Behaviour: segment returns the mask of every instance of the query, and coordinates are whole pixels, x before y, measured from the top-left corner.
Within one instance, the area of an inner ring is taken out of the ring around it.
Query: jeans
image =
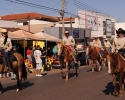
[[[4,57],[6,65],[6,67],[11,68],[11,65],[9,55],[9,51],[7,52],[5,52],[5,49],[2,49],[1,51]]]
[[[5,49],[2,49],[1,51],[2,53],[5,58],[5,59],[9,59],[9,52],[5,52]]]

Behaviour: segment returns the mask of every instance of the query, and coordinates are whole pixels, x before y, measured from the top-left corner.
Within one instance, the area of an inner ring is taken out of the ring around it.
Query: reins
[[[63,46],[63,50],[61,50],[65,52],[62,52],[62,56],[66,56],[64,55],[68,52],[67,51],[65,46]]]

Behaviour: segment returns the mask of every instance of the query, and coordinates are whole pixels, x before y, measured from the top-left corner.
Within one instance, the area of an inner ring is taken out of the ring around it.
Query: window
[[[23,22],[23,25],[28,25],[28,22]]]

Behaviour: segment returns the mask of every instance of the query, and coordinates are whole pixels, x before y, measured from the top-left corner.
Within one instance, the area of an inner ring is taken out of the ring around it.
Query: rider
[[[106,37],[104,43],[105,47],[109,50],[107,51],[111,51],[111,47],[112,47],[111,43],[109,42],[107,38]]]
[[[75,59],[75,54],[74,50],[75,42],[74,38],[71,36],[69,36],[69,31],[65,31],[64,35],[65,33],[65,35],[62,40],[63,45],[70,46],[71,50],[72,48],[72,53],[74,54],[72,54],[74,61]],[[76,61],[75,62],[76,64]]]
[[[101,41],[100,41],[98,36],[95,36],[93,41],[92,44],[93,47],[96,47],[96,50],[99,52],[97,53],[101,54],[101,50],[102,46]],[[100,55],[100,56],[101,56],[102,55]]]
[[[117,31],[116,29],[117,36],[114,40],[113,43],[112,52],[114,52],[118,53],[119,52],[123,54],[124,56],[125,52],[125,39],[124,35],[125,31],[121,28],[120,27]]]
[[[9,52],[11,51],[12,47],[11,39],[9,38],[8,37],[8,31],[6,29],[2,29],[1,33],[2,37],[0,39],[0,48],[3,55],[5,59],[6,65],[7,68],[8,66],[8,69],[11,69],[11,65],[9,57]]]

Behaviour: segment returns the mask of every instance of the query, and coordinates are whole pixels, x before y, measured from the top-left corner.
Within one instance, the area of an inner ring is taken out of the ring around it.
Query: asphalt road
[[[78,69],[79,75],[76,79],[76,77],[74,77],[74,70],[71,70],[70,75],[69,81],[67,82],[63,79],[61,77],[60,71],[59,69],[55,69],[50,72],[46,75],[42,77],[35,77],[35,75],[34,74],[30,75],[29,76],[28,80],[26,81],[22,84],[24,89],[22,91],[18,92],[16,92],[16,84],[15,86],[16,81],[12,81],[9,79],[2,79],[2,81],[4,89],[4,93],[2,94],[0,94],[0,100],[118,100],[116,99],[121,100],[125,99],[125,94],[124,92],[122,97],[115,97],[113,94],[113,89],[111,81],[112,81],[112,76],[107,74],[107,70],[106,67],[104,67],[102,72],[97,72],[91,73],[91,68],[86,66],[83,66]],[[118,86],[118,83],[117,84]]]

